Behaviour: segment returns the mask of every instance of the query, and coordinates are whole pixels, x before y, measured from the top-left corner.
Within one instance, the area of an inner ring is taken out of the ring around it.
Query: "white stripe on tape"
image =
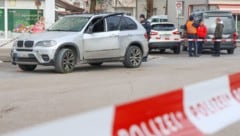
[[[240,109],[237,102],[232,96],[230,92],[229,80],[228,77],[223,77],[221,78],[220,78],[208,81],[202,83],[189,86],[185,87],[184,90],[184,101],[185,111],[188,117],[192,122],[194,124],[195,124],[198,129],[205,134],[212,134],[233,123],[239,120],[240,118]]]
[[[50,123],[37,126],[33,128],[24,130],[13,134],[8,134],[5,136],[111,136],[112,129],[111,128],[114,117],[114,107],[109,107],[111,108],[107,108],[83,114],[83,115],[73,117],[64,119]]]

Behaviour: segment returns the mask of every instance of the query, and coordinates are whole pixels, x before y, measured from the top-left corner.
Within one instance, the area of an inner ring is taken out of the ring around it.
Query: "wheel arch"
[[[126,49],[124,57],[126,55],[127,51],[129,48],[129,47],[134,46],[136,46],[140,48],[143,54],[144,54],[144,52],[143,45],[139,42],[136,41],[132,42],[128,45]]]
[[[54,55],[54,60],[56,60],[56,57],[60,50],[64,48],[72,49],[76,55],[77,59],[76,57],[76,63],[80,61],[80,52],[78,46],[74,43],[72,43],[68,42],[70,43],[65,43],[59,46],[56,51]]]

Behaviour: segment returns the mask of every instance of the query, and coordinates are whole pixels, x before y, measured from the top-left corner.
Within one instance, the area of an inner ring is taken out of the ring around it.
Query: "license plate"
[[[30,56],[28,54],[22,53],[21,54],[17,54],[18,57],[23,58],[28,58]]]

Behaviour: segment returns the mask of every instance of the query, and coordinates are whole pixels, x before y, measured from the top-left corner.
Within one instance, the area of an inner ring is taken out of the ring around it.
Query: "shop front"
[[[31,33],[31,31],[36,22],[38,22],[41,18],[45,18],[44,23],[46,27],[50,26],[55,20],[55,4],[54,0],[48,1],[50,0],[45,0],[47,1],[41,0],[40,6],[39,4],[37,8],[34,0],[5,0],[0,2],[0,40],[6,40],[11,39],[20,35],[27,33]]]

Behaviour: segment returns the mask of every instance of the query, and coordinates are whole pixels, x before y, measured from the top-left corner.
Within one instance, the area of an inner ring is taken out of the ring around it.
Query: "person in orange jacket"
[[[197,27],[194,22],[194,17],[192,16],[190,16],[189,19],[186,24],[187,37],[190,41],[189,40],[188,52],[190,57],[195,56],[197,56],[196,51],[197,53],[197,48],[196,41],[194,41],[197,37]]]
[[[207,28],[204,24],[202,20],[200,20],[199,23],[199,25],[197,29],[197,36],[199,40],[203,40],[201,41],[199,41],[197,42],[198,46],[198,55],[201,55],[203,46],[203,42],[205,41],[203,41],[206,37],[208,32]]]

